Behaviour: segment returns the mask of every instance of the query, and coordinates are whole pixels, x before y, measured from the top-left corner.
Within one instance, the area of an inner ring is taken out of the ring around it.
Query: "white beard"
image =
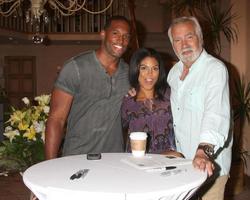
[[[194,63],[195,61],[199,56],[202,50],[201,46],[198,50],[194,51],[192,48],[188,47],[188,48],[183,49],[181,53],[180,54],[176,54],[179,59],[184,63]],[[184,55],[182,54],[186,51],[192,51],[191,55]]]

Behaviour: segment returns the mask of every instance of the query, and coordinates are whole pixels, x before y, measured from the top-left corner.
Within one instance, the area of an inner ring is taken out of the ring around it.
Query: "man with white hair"
[[[174,128],[176,139],[177,150],[183,153],[186,158],[193,159],[193,166],[201,170],[206,170],[213,182],[207,183],[208,189],[202,197],[203,200],[222,200],[224,197],[224,190],[227,181],[231,163],[231,153],[232,141],[229,136],[230,116],[230,109],[228,75],[226,66],[219,60],[208,54],[203,47],[203,38],[201,28],[196,18],[192,17],[183,17],[174,19],[168,30],[168,35],[175,53],[179,60],[170,71],[167,80],[171,88],[171,105],[174,123]]]

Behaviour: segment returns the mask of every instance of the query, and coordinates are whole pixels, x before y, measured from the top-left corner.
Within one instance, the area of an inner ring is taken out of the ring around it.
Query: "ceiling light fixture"
[[[32,17],[36,18],[34,19],[39,19],[44,12],[46,12],[45,6],[47,5],[56,12],[60,13],[62,16],[66,16],[73,15],[74,13],[82,10],[91,14],[99,14],[105,12],[112,5],[113,1],[114,0],[110,0],[106,7],[98,11],[92,11],[87,8],[88,3],[93,3],[93,1],[85,0],[29,0],[30,2],[30,7],[28,8],[28,12],[31,12]],[[7,17],[13,14],[14,13],[20,13],[20,12],[22,8],[23,4],[28,5],[27,0],[0,0],[0,15]]]
[[[35,44],[41,44],[44,38],[39,35],[40,29],[40,25],[41,19],[44,24],[48,24],[50,20],[50,17],[47,9],[54,11],[53,17],[65,16],[69,16],[81,11],[86,12],[92,14],[99,14],[104,12],[110,8],[114,0],[109,0],[109,3],[105,4],[106,6],[97,11],[93,11],[88,9],[90,5],[94,5],[94,0],[28,0],[0,0],[0,15],[7,17],[12,15],[15,16],[25,16],[26,23],[31,23],[35,28],[35,34],[32,39]]]

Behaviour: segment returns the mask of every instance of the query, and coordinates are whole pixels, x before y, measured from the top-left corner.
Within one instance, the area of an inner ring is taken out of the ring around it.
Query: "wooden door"
[[[10,105],[19,108],[24,106],[23,101],[22,103],[22,98],[25,97],[29,98],[32,101],[36,94],[36,74],[35,61],[35,57],[31,56],[6,56],[5,59],[4,74],[6,91],[8,96],[8,98]]]

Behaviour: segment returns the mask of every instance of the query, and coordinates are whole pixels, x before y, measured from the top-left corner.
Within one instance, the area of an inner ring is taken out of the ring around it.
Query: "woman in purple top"
[[[131,58],[129,72],[129,80],[132,87],[137,91],[135,97],[129,96],[124,97],[122,105],[122,123],[123,127],[128,134],[132,132],[141,131],[148,133],[147,146],[147,153],[168,153],[176,150],[170,102],[170,90],[166,81],[166,73],[163,61],[159,53],[152,49],[141,48],[136,51]],[[130,151],[129,139],[126,146],[126,150]]]

